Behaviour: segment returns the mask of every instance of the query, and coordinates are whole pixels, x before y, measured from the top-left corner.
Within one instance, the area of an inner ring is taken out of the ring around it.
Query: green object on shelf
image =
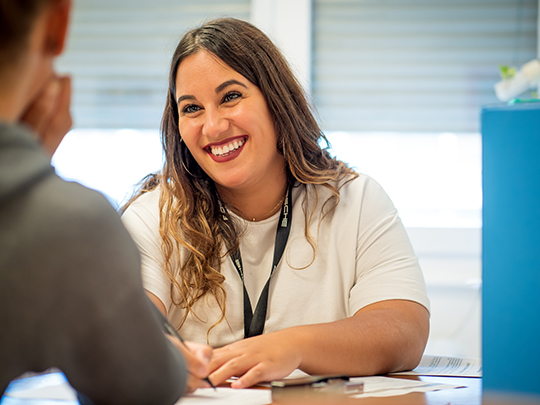
[[[503,66],[499,66],[499,69],[501,77],[503,80],[506,79],[510,79],[514,77],[517,71],[517,69],[516,67],[512,67],[505,65],[501,65]]]

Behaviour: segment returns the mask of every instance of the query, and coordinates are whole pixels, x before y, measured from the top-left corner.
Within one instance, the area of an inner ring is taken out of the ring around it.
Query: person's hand
[[[20,121],[26,124],[37,134],[41,144],[47,153],[52,157],[60,143],[72,126],[72,120],[70,111],[71,89],[71,79],[67,76],[53,76],[44,87],[37,95],[23,114]]]
[[[194,391],[198,388],[207,388],[211,386],[204,380],[209,375],[209,363],[212,357],[212,348],[209,346],[192,342],[185,342],[183,343],[174,337],[166,335],[169,339],[182,354],[185,360],[188,373],[188,378],[186,386],[186,393],[190,393]]]
[[[302,361],[301,347],[295,338],[294,330],[291,328],[242,340],[215,350],[210,366],[212,372],[210,378],[214,384],[220,384],[234,375],[240,378],[230,384],[232,388],[246,388],[263,381],[268,381],[283,378],[299,367]]]

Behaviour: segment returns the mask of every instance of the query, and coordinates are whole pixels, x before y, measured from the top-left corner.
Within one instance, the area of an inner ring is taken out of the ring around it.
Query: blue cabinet
[[[540,394],[540,378],[538,372],[540,365],[540,102],[507,106],[489,106],[482,109],[483,175],[483,330],[483,386],[485,391],[501,391]]]

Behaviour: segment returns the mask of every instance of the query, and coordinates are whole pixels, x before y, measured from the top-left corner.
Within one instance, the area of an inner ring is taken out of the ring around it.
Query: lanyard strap
[[[280,261],[284,252],[290,232],[291,221],[292,217],[292,209],[288,209],[292,205],[291,186],[288,190],[283,203],[277,228],[276,233],[274,252],[272,268],[268,279],[263,289],[259,298],[254,313],[253,311],[247,290],[245,286],[243,266],[240,250],[238,249],[231,253],[231,259],[242,281],[243,287],[244,328],[244,337],[246,338],[262,334],[264,327],[266,318],[268,303],[270,280]]]

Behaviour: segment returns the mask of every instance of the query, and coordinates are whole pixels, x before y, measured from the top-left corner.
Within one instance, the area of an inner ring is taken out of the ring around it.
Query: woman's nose
[[[223,113],[218,110],[210,109],[205,110],[205,121],[203,127],[203,134],[208,137],[214,138],[218,137],[228,130],[230,124],[226,117],[223,116]]]

